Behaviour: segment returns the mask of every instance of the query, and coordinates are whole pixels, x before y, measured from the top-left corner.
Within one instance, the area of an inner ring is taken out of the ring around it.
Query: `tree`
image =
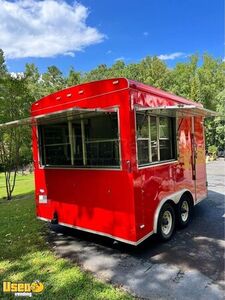
[[[50,66],[49,68],[48,66],[47,72],[43,74],[40,81],[43,94],[46,95],[47,95],[62,89],[66,87],[66,82],[61,71],[55,66]]]
[[[33,102],[39,99],[44,96],[43,87],[42,89],[41,82],[41,76],[39,72],[37,67],[33,64],[26,64],[25,67],[24,77],[26,82],[30,97],[32,98],[32,102]]]
[[[170,81],[168,85],[167,89],[175,94],[191,99],[192,96],[198,95],[198,92],[195,91],[195,87],[200,88],[196,86],[198,79],[197,75],[198,57],[197,55],[192,55],[189,59],[189,61],[185,63],[177,63],[175,67],[171,70],[170,77]]]
[[[220,115],[221,116],[219,116],[212,120],[207,120],[206,127],[206,143],[209,147],[209,145],[214,145],[218,148],[216,149],[221,149],[225,150],[225,89],[217,95],[216,99],[217,103],[216,105],[216,109]]]
[[[7,195],[7,199],[10,200],[12,196],[15,186],[18,166],[22,164],[21,155],[21,150],[26,144],[29,149],[30,145],[29,130],[30,129],[22,127],[18,127],[14,128],[8,128],[0,130],[0,162],[4,171]],[[21,119],[28,116],[30,108],[31,101],[28,90],[26,84],[25,78],[18,77],[12,78],[9,74],[0,82],[0,123],[4,123],[10,121]]]
[[[97,68],[92,70],[84,75],[83,80],[81,81],[85,82],[94,81],[103,79],[110,78],[109,71],[106,65],[104,64],[102,64],[97,67]]]
[[[203,57],[203,61],[202,65],[198,68],[198,74],[201,85],[201,96],[200,103],[201,101],[204,105],[204,106],[210,109],[216,109],[216,102],[217,104],[216,98],[219,92],[223,91],[225,87],[225,63],[220,59],[215,59],[210,56],[206,54]]]
[[[139,80],[144,83],[160,88],[165,88],[165,85],[166,79],[168,72],[169,72],[165,63],[155,56],[152,57],[148,56],[140,62],[139,71],[141,75]]]
[[[1,78],[6,75],[7,71],[7,69],[5,61],[4,54],[2,49],[0,49],[0,78]]]
[[[67,84],[68,87],[76,85],[80,83],[81,81],[81,76],[80,72],[76,72],[73,67],[69,70],[69,74],[66,80]]]

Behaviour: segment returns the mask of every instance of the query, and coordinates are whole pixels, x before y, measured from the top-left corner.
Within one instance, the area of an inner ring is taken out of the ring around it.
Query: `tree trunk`
[[[11,200],[12,198],[12,194],[14,190],[16,182],[17,171],[15,169],[13,172],[9,171],[6,171],[4,172],[5,176],[6,188],[7,196],[7,200]],[[11,181],[11,173],[13,173],[13,178]]]

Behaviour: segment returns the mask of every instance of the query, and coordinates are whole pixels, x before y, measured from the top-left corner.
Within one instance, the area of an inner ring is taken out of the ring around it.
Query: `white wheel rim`
[[[161,225],[161,227],[162,232],[164,235],[168,235],[170,233],[172,226],[173,222],[173,218],[171,212],[167,210],[163,213]]]
[[[186,222],[188,218],[189,214],[189,205],[187,201],[183,201],[181,208],[181,218],[183,222]]]

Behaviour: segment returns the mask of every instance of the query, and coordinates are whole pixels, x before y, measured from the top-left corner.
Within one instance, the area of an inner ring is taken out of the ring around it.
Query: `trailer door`
[[[196,202],[197,201],[199,201],[207,196],[206,172],[205,155],[205,146],[204,131],[203,118],[200,116],[193,116],[192,119],[192,174],[195,185]]]

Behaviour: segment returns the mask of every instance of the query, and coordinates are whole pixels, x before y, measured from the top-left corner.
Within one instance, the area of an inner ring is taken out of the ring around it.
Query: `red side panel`
[[[131,172],[129,163],[131,159],[130,146],[131,142],[130,131],[130,105],[129,94],[124,79],[121,84],[120,90],[112,92],[113,85],[111,80],[111,91],[95,97],[81,100],[78,102],[62,103],[62,107],[54,106],[58,96],[56,94],[52,102],[47,97],[45,109],[45,99],[40,100],[39,112],[35,106],[35,114],[57,110],[76,106],[84,108],[96,107],[101,108],[114,106],[118,106],[119,110],[119,122],[121,146],[121,169],[116,170],[72,169],[57,169],[41,168],[38,156],[38,145],[36,131],[34,127],[33,132],[33,142],[35,166],[36,194],[37,216],[51,220],[55,211],[59,214],[59,222],[103,234],[109,235],[129,241],[136,242],[136,236],[133,189],[133,176]],[[38,202],[42,189],[48,198],[47,204]],[[86,93],[90,95],[99,92],[90,90]],[[103,89],[98,83],[96,89]],[[54,105],[50,105],[53,101]],[[106,90],[110,88],[106,87]]]
[[[129,174],[125,171],[78,170],[53,170],[40,170],[38,175],[37,190],[37,198],[38,196],[38,190],[42,189],[46,184],[46,192],[48,199],[48,204],[39,204],[37,200],[37,215],[51,220],[54,212],[58,212],[59,222],[101,232],[129,240],[134,240],[134,230],[133,207],[131,202],[133,198],[132,191],[132,187],[128,185],[130,181]]]

